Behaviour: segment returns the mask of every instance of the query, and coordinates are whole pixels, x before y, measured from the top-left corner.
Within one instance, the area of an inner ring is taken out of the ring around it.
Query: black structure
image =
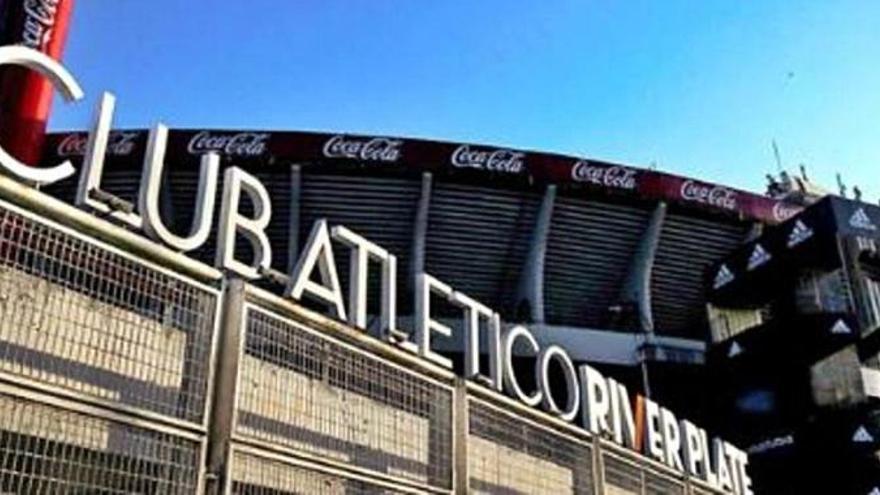
[[[708,277],[714,341],[708,359],[719,398],[713,415],[717,428],[750,450],[753,476],[762,493],[785,494],[789,493],[880,494],[880,388],[880,331],[880,207],[828,196],[801,213],[746,244],[715,266]]]

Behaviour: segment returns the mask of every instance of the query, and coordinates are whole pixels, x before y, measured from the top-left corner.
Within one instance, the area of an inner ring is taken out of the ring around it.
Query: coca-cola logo
[[[797,206],[788,204],[781,202],[776,202],[772,209],[772,213],[774,220],[778,222],[782,222],[794,216],[802,210],[802,208]]]
[[[25,0],[24,5],[24,11],[25,15],[22,34],[22,41],[25,46],[39,50],[44,51],[46,46],[51,39],[56,19],[58,5],[61,0]]]
[[[701,184],[691,180],[686,180],[681,187],[680,194],[683,199],[730,210],[735,210],[737,207],[737,202],[736,193],[732,190],[722,186]]]
[[[202,154],[213,151],[228,155],[254,157],[261,155],[266,151],[269,134],[265,133],[242,132],[233,134],[213,134],[209,131],[202,131],[195,135],[189,142],[187,149],[191,154]]]
[[[471,149],[468,145],[460,145],[453,153],[451,157],[451,164],[457,167],[467,167],[493,171],[497,171],[509,173],[521,173],[524,169],[524,163],[525,153],[506,149],[484,150]]]
[[[573,181],[588,183],[602,186],[627,190],[635,190],[637,187],[637,171],[635,170],[620,166],[603,166],[591,164],[590,162],[584,160],[575,162],[570,173]]]
[[[116,156],[127,156],[134,150],[137,133],[133,132],[111,132],[108,137],[108,141],[106,149],[106,154]],[[56,150],[59,157],[84,156],[89,138],[88,134],[70,134],[63,139],[58,145]]]
[[[395,162],[400,158],[402,141],[385,138],[353,139],[347,139],[342,135],[337,135],[328,140],[323,147],[323,155],[328,158],[341,158],[368,161]]]

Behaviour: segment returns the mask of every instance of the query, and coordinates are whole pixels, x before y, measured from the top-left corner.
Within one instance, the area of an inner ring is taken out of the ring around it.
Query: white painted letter
[[[465,356],[465,377],[470,378],[480,376],[480,336],[481,322],[486,320],[488,335],[489,377],[493,386],[497,391],[502,391],[502,377],[499,364],[501,357],[500,322],[499,315],[486,306],[461,292],[455,291],[449,301],[465,310],[463,318],[465,334],[464,344]]]
[[[24,67],[35,71],[46,77],[68,102],[82,99],[83,91],[72,75],[61,64],[39,51],[21,46],[5,46],[0,48],[0,65],[14,65]],[[75,170],[69,160],[48,168],[37,168],[24,164],[0,147],[0,165],[14,176],[37,185],[44,185],[53,183],[66,178],[74,174]]]
[[[286,296],[298,300],[305,294],[322,303],[327,304],[339,319],[346,319],[346,314],[326,220],[320,219],[314,223],[304,250],[299,258],[291,276],[291,282],[285,292]],[[321,283],[313,282],[310,278],[317,264]]]
[[[717,478],[718,488],[722,490],[733,491],[733,485],[730,468],[726,454],[723,440],[716,438],[713,441],[713,457],[717,474]]]
[[[263,184],[253,176],[236,167],[229,167],[224,174],[224,184],[218,240],[218,246],[216,264],[218,268],[227,269],[249,279],[256,279],[260,277],[259,268],[268,269],[271,265],[271,247],[267,236],[264,231],[271,218],[271,205],[269,196]],[[235,259],[235,242],[237,233],[241,233],[253,245],[254,259],[251,264],[246,264]],[[249,197],[254,207],[255,218],[251,219],[240,214],[238,210],[242,191]]]
[[[680,424],[680,429],[683,435],[684,455],[685,465],[688,473],[692,476],[705,479],[704,468],[706,461],[706,456],[701,439],[699,429],[691,422],[687,420],[682,420]]]
[[[581,384],[583,388],[583,400],[584,404],[582,413],[584,426],[592,433],[598,435],[612,431],[609,422],[609,415],[611,404],[610,393],[605,379],[600,372],[587,365],[581,365],[579,368]]]
[[[681,455],[681,435],[677,419],[672,412],[665,408],[661,408],[661,414],[663,441],[665,448],[665,462],[671,467],[680,471],[684,471]]]
[[[384,335],[389,335],[396,323],[396,258],[383,248],[343,226],[334,226],[331,230],[332,237],[351,249],[350,261],[348,321],[353,327],[366,328],[367,306],[367,286],[370,261],[377,261],[382,263],[382,331]]]
[[[617,382],[611,378],[607,378],[608,386],[611,397],[611,407],[612,429],[614,441],[620,445],[636,450],[640,447],[637,444],[637,433],[630,399],[628,391],[625,385]]]
[[[115,105],[115,97],[110,93],[104,92],[99,102],[91,131],[90,131],[83,161],[83,169],[81,173],[75,199],[75,205],[82,207],[87,207],[98,212],[108,215],[137,229],[141,229],[143,225],[143,220],[141,216],[134,212],[123,211],[112,208],[107,204],[90,196],[91,191],[100,189],[106,151]],[[164,154],[164,142],[162,149]],[[142,176],[142,188],[144,179]]]
[[[206,242],[210,234],[213,216],[219,170],[219,154],[209,153],[202,156],[198,190],[196,199],[195,212],[189,234],[185,237],[181,237],[168,230],[161,217],[159,203],[168,131],[166,126],[159,124],[151,131],[147,148],[139,196],[140,209],[144,219],[144,225],[149,235],[164,242],[173,248],[184,252],[196,249]]]
[[[660,409],[657,403],[650,399],[645,398],[647,442],[647,454],[652,457],[662,462],[665,462],[665,453],[663,444],[662,431],[660,423]]]
[[[536,381],[542,391],[544,409],[558,416],[565,421],[572,421],[576,418],[580,404],[580,390],[576,372],[573,364],[569,356],[564,349],[557,345],[550,345],[540,352],[536,369]],[[554,358],[561,364],[564,373],[567,393],[567,403],[564,411],[559,407],[552,395],[549,374],[549,365]]]
[[[451,287],[426,273],[419,273],[416,279],[415,311],[416,321],[415,336],[420,355],[446,368],[453,368],[451,360],[431,350],[431,333],[437,333],[451,338],[452,332],[451,328],[431,318],[430,313],[430,298],[432,293],[440,295],[447,299],[451,297],[453,291]]]
[[[539,404],[542,400],[542,395],[539,387],[532,395],[527,395],[521,388],[516,377],[513,362],[513,351],[517,340],[521,338],[525,340],[537,355],[540,349],[536,339],[527,328],[521,325],[512,326],[505,334],[504,339],[504,353],[503,357],[504,379],[506,388],[519,400],[529,406],[533,407]]]

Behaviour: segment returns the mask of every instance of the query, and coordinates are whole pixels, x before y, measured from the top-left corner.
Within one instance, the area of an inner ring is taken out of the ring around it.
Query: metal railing
[[[245,308],[243,348],[239,363],[234,432],[234,438],[252,443],[277,446],[291,452],[336,464],[345,465],[430,488],[450,490],[452,482],[452,392],[449,386],[314,330],[300,323],[249,303]]]
[[[593,447],[590,441],[562,433],[502,407],[495,401],[468,397],[468,488],[471,493],[571,493],[581,495],[596,494],[593,472]]]
[[[0,491],[7,493],[75,493],[87,491],[106,493],[193,493],[201,490],[214,339],[220,291],[155,265],[53,221],[7,203],[0,203],[0,434]]]
[[[0,493],[217,494],[371,494],[440,493],[711,494],[715,492],[652,461],[454,375],[400,349],[239,280],[219,281],[209,268],[137,239],[115,227],[79,217],[72,207],[48,201],[30,209],[34,192],[8,194],[0,179],[0,196],[19,204],[0,199]]]

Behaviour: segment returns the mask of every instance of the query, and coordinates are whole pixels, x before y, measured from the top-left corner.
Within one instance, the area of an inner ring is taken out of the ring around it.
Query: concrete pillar
[[[288,227],[288,260],[287,273],[291,273],[296,264],[299,253],[299,232],[301,225],[301,182],[301,166],[296,164],[290,165],[290,197]]]
[[[412,240],[409,284],[414,284],[415,278],[417,274],[425,271],[425,257],[426,243],[432,188],[432,174],[429,172],[423,172],[422,177],[420,195],[413,226],[413,236]]]
[[[218,346],[215,362],[215,378],[213,384],[212,408],[209,412],[207,457],[206,455],[206,489],[205,493],[215,495],[226,493],[226,486],[229,482],[230,444],[234,427],[234,418],[241,346],[244,330],[242,325],[245,297],[245,283],[240,279],[231,279],[227,285],[224,293],[221,319],[219,327]]]
[[[458,495],[467,495],[469,491],[468,446],[469,430],[469,417],[467,397],[468,395],[466,382],[460,378],[456,380],[454,392],[454,459],[453,463],[454,481],[454,493]]]
[[[653,211],[630,265],[629,270],[621,291],[620,298],[622,302],[634,305],[636,309],[640,330],[647,333],[653,333],[654,327],[651,298],[651,277],[667,208],[665,202],[659,202]]]
[[[543,287],[546,252],[553,210],[555,202],[557,185],[548,185],[545,191],[532,232],[529,250],[526,261],[520,276],[516,298],[516,304],[527,303],[530,309],[530,320],[535,323],[545,323],[544,293]]]
[[[604,462],[602,456],[602,444],[599,436],[593,434],[592,441],[592,458],[591,460],[594,485],[593,488],[593,493],[600,494],[605,494],[605,483]]]

